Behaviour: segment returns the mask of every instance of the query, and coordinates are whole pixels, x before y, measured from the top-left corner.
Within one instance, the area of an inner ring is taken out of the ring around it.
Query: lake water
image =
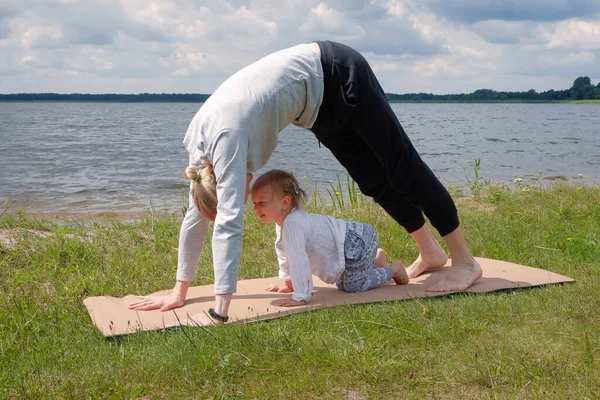
[[[124,213],[147,211],[150,207],[173,212],[180,210],[187,192],[183,171],[188,159],[182,141],[188,125],[199,107],[198,103],[138,103],[0,102],[0,204],[5,203],[1,210],[24,208],[27,212]],[[466,185],[468,175],[472,179],[474,159],[481,159],[480,174],[486,179],[510,183],[517,177],[537,176],[541,169],[544,179],[576,182],[578,174],[582,174],[586,182],[597,183],[600,177],[600,105],[548,104],[413,104],[392,104],[393,109],[422,157],[445,184]],[[320,147],[311,132],[290,125],[280,134],[278,147],[265,169],[278,168],[294,171],[312,193],[316,179],[324,189],[327,182],[337,182],[337,175],[345,182],[346,173],[326,148]]]

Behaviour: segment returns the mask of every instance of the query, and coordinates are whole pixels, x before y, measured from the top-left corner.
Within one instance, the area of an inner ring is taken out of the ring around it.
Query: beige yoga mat
[[[326,284],[314,277],[313,299],[308,305],[296,307],[279,307],[273,304],[278,299],[289,297],[291,295],[267,292],[266,288],[272,284],[282,285],[282,281],[278,277],[260,279],[242,280],[238,282],[237,292],[233,297],[229,311],[230,318],[228,323],[239,321],[249,322],[270,319],[311,310],[339,305],[378,302],[398,300],[407,300],[418,297],[430,297],[447,295],[448,293],[425,292],[426,288],[430,287],[441,279],[449,272],[449,268],[444,267],[411,280],[409,284],[400,286],[390,282],[378,288],[363,293],[346,293],[338,290],[334,285]],[[133,333],[143,330],[155,330],[184,325],[191,326],[209,326],[215,324],[207,314],[210,307],[214,307],[214,298],[213,285],[190,287],[184,307],[167,312],[155,311],[131,311],[127,305],[137,300],[137,296],[130,295],[122,298],[103,296],[86,298],[84,302],[94,323],[106,337]],[[483,268],[483,277],[467,291],[479,293],[508,289],[514,289],[568,282],[573,282],[571,278],[544,270],[507,262],[483,258],[476,258]],[[169,291],[162,291],[154,294],[159,295]]]

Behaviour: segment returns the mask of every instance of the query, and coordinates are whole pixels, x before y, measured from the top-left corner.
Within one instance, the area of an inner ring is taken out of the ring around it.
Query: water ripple
[[[189,186],[182,174],[189,158],[181,142],[189,123],[200,105],[195,103],[43,103],[2,103],[0,119],[0,202],[12,200],[31,209],[105,212],[146,211],[151,203],[179,212]],[[600,176],[600,143],[598,135],[599,116],[595,107],[565,104],[391,104],[413,144],[423,158],[443,182],[465,185],[467,172],[473,171],[475,158],[481,160],[480,174],[486,179],[508,181],[518,176],[538,176],[538,170],[553,173],[546,180],[575,179],[580,173],[593,181]],[[292,170],[311,192],[316,183],[322,189],[330,182],[337,185],[337,176],[345,185],[346,172],[325,147],[321,146],[310,132],[290,125],[279,135],[279,145],[265,169],[274,168]]]

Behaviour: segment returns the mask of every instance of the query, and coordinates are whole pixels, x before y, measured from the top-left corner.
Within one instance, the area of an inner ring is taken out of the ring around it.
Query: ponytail
[[[218,200],[217,201],[216,184],[216,177],[211,163],[207,160],[203,160],[203,164],[199,166],[188,166],[185,170],[184,174],[186,179],[194,182],[192,189],[192,196],[195,203],[203,217],[210,221],[214,221],[216,217]]]

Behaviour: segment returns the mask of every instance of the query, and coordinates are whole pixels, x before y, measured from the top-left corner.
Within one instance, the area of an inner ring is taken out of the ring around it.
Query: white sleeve
[[[217,192],[218,204],[212,240],[213,262],[215,277],[215,294],[235,293],[241,257],[244,220],[244,200],[247,182],[247,165],[248,135],[244,132],[230,130],[221,133],[215,143],[212,162],[217,182]]]
[[[289,270],[289,266],[285,252],[285,247],[281,235],[281,230],[279,226],[275,223],[276,229],[276,236],[275,249],[277,256],[279,267],[279,278],[285,280],[289,280],[291,279]]]
[[[203,249],[209,226],[209,222],[203,218],[193,200],[190,188],[189,203],[189,207],[182,222],[180,230],[178,250],[178,263],[176,279],[182,281],[195,281],[198,262]]]
[[[304,300],[308,302],[312,296],[313,283],[312,276],[312,270],[309,258],[305,248],[306,239],[304,231],[300,225],[294,221],[286,221],[282,230],[282,239],[284,243],[288,262],[291,279],[294,290],[292,299],[298,301]]]

